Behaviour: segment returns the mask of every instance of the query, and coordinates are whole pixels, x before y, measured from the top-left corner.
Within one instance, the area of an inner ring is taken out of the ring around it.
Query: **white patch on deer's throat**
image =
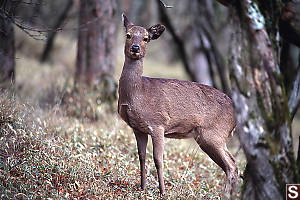
[[[149,130],[152,132],[153,132],[153,128],[149,125],[148,126]]]

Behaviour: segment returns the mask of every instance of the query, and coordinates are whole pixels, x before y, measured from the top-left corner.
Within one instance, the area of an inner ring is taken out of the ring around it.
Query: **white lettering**
[[[288,197],[294,199],[296,199],[297,198],[299,194],[298,195],[297,188],[298,190],[297,186],[289,186],[288,189],[289,192]]]

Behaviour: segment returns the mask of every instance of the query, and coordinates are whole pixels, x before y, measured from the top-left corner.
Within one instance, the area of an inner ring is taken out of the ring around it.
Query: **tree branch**
[[[233,3],[234,0],[217,0],[218,2],[225,6],[228,6]]]
[[[173,8],[173,6],[169,6],[165,4],[162,0],[160,0],[160,3],[166,8]]]
[[[283,6],[282,11],[282,12],[279,23],[279,28],[281,36],[288,41],[293,44],[299,47],[300,47],[300,1],[290,1]]]
[[[297,164],[298,170],[300,173],[300,143],[298,142],[298,147],[297,160]],[[300,141],[300,137],[299,135],[298,140],[299,141]]]
[[[209,32],[204,26],[201,26],[206,36],[210,42],[211,48],[211,50],[215,59],[215,63],[217,67],[218,72],[220,77],[221,82],[223,91],[230,96],[231,96],[231,89],[230,89],[228,81],[226,77],[226,72],[225,63],[224,59],[217,46],[216,41],[216,40]]]
[[[291,92],[291,94],[289,98],[288,105],[289,103],[289,110],[291,119],[293,119],[297,111],[300,104],[300,70],[298,70],[296,80],[294,82],[293,88]],[[299,56],[299,67],[300,65],[300,54]]]
[[[46,36],[44,34],[49,30],[44,30],[30,27],[30,26],[25,25],[25,23],[21,22],[16,20],[16,17],[12,14],[14,13],[7,12],[5,7],[3,6],[4,7],[0,7],[0,17],[6,20],[15,25],[19,28],[29,36],[33,38],[33,39],[40,40],[45,40]]]
[[[20,18],[16,17],[13,13],[6,11],[11,9],[8,4],[7,1],[2,1],[0,0],[0,18],[2,18],[7,21],[15,25],[28,36],[36,40],[46,40],[47,38],[47,33],[62,31],[75,31],[80,30],[78,29],[84,30],[91,24],[97,23],[100,18],[96,17],[90,20],[85,23],[75,27],[61,29],[63,28],[59,27],[56,29],[52,29],[47,27],[42,29],[34,27],[25,22]],[[19,3],[22,3],[22,0],[20,0]],[[0,30],[0,32],[5,32],[2,30]],[[29,2],[25,4],[30,4]],[[38,4],[33,4],[36,5]]]
[[[183,41],[181,39],[176,33],[175,29],[170,20],[165,10],[165,6],[161,0],[156,0],[158,1],[158,5],[160,17],[161,21],[162,21],[169,31],[177,47],[179,54],[179,55],[181,58],[185,69],[187,73],[191,78],[192,81],[196,81],[196,78],[194,74],[191,70],[191,68],[188,61],[188,58]]]
[[[47,41],[47,42],[43,51],[42,55],[40,59],[41,62],[45,62],[48,58],[50,53],[53,46],[54,39],[57,33],[57,31],[51,31],[48,36]],[[67,16],[72,7],[73,3],[73,0],[68,0],[64,9],[61,14],[58,18],[54,26],[54,30],[58,30],[62,28],[61,27]]]

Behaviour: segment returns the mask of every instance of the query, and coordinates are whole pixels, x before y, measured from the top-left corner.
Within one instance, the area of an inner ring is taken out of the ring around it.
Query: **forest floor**
[[[76,46],[74,41],[67,40],[63,37],[58,37],[51,60],[44,64],[38,63],[37,58],[41,51],[41,45],[26,40],[26,46],[21,42],[17,43],[18,49],[17,59],[16,96],[12,95],[8,92],[0,91],[0,199],[160,199],[155,168],[152,155],[152,145],[149,139],[146,162],[147,168],[147,190],[141,191],[139,187],[140,182],[139,165],[135,138],[131,129],[116,115],[116,102],[112,103],[113,108],[103,102],[94,102],[98,95],[90,94],[85,96],[85,109],[76,101],[67,106],[61,102],[63,95],[60,91],[70,92],[75,63]],[[162,199],[218,199],[222,196],[225,183],[225,173],[191,140],[179,140],[167,139],[164,154],[164,174],[166,189],[166,194]],[[169,67],[163,67],[155,59],[145,60],[145,74],[151,76],[186,79],[182,68],[176,63]],[[245,160],[242,150],[238,151],[239,145],[237,140],[234,136],[229,143],[229,150],[236,155],[240,176],[245,168]],[[117,53],[121,55],[117,62],[116,81],[119,77],[122,65],[123,49],[121,45]],[[239,199],[242,180],[240,177],[238,191],[234,199]],[[89,120],[89,113],[94,113],[98,120]],[[156,51],[155,46],[148,51]],[[296,122],[295,129],[299,126]],[[20,39],[20,33],[16,33]]]
[[[134,135],[128,126],[122,122],[116,114],[106,110],[105,106],[102,106],[103,114],[97,121],[91,122],[63,115],[60,107],[53,108],[49,111],[38,110],[32,106],[18,102],[15,98],[6,93],[0,93],[0,112],[1,116],[0,125],[0,149],[1,153],[0,160],[0,189],[1,199],[38,199],[42,198],[61,199],[160,199],[155,167],[153,162],[151,141],[148,146],[147,153],[147,188],[144,192],[139,189],[139,163]],[[221,169],[191,141],[177,140],[167,140],[164,155],[164,173],[167,195],[162,199],[220,199],[225,181],[225,175]],[[238,159],[238,164],[240,172],[244,170],[245,161]]]

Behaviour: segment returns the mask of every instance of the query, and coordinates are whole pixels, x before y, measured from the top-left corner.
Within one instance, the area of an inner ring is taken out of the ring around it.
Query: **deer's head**
[[[165,26],[160,24],[155,25],[147,29],[143,27],[134,25],[134,24],[130,22],[124,13],[122,15],[123,23],[125,30],[126,34],[125,51],[124,49],[125,56],[129,57],[129,58],[137,60],[142,58],[145,56],[147,44],[152,40],[158,39],[165,29]]]

